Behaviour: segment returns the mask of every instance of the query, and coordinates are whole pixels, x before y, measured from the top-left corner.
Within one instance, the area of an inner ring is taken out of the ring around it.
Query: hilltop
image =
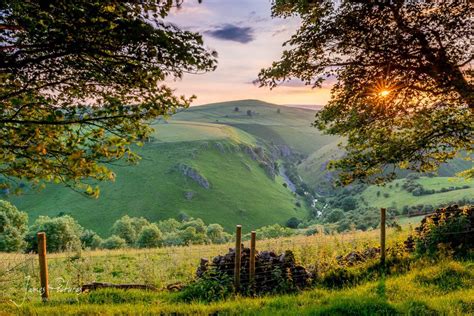
[[[101,195],[98,200],[87,198],[67,188],[52,184],[39,193],[27,190],[23,197],[4,196],[30,215],[30,222],[41,215],[71,214],[83,226],[97,231],[102,235],[108,235],[111,225],[123,215],[142,216],[152,221],[176,217],[182,212],[189,216],[201,218],[208,223],[220,223],[228,231],[239,223],[250,229],[277,223],[284,225],[289,218],[307,219],[311,207],[304,197],[294,193],[295,187],[290,178],[319,194],[330,195],[334,189],[331,183],[335,174],[326,170],[327,162],[343,154],[338,145],[341,141],[339,137],[324,135],[311,125],[315,114],[314,110],[276,105],[256,100],[240,100],[192,107],[175,114],[166,120],[160,119],[152,125],[155,129],[153,136],[144,146],[135,150],[143,157],[137,166],[119,165],[109,166],[118,174],[115,183],[100,183]],[[354,197],[373,207],[389,206],[401,198],[407,198],[406,192],[392,191],[390,198],[384,198],[385,188],[369,187],[363,192],[354,192]],[[458,190],[437,195],[436,202],[448,202],[470,197],[472,190]],[[467,161],[455,160],[440,171],[441,176],[452,176],[460,170],[465,169]],[[415,199],[410,199],[410,204],[417,205]],[[288,167],[292,168],[293,174],[288,175]],[[425,200],[433,197],[424,195]],[[324,203],[315,206],[322,208]],[[376,195],[377,190],[383,194]]]

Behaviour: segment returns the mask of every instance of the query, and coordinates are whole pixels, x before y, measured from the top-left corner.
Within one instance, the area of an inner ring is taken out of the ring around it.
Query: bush
[[[194,301],[209,302],[220,300],[222,300],[230,296],[234,291],[233,281],[231,277],[225,274],[224,274],[211,270],[205,273],[202,277],[186,286],[178,295],[178,300],[188,302]]]
[[[357,202],[355,198],[351,197],[345,197],[341,202],[341,206],[343,210],[347,212],[347,211],[354,210],[356,207],[357,209]]]
[[[217,224],[210,224],[207,228],[206,234],[209,239],[210,239],[212,243],[220,244],[221,243],[225,243],[231,240],[232,236],[224,231],[223,227],[221,225]]]
[[[22,250],[25,244],[24,239],[27,232],[28,218],[27,214],[18,210],[15,206],[10,203],[6,201],[0,200],[0,252],[12,252]]]
[[[326,218],[326,222],[330,223],[334,223],[340,220],[344,217],[344,213],[342,210],[338,209],[335,209],[333,210],[327,214]]]
[[[137,243],[136,243],[139,248],[151,248],[158,247],[162,245],[162,233],[156,224],[150,224],[150,225],[143,227],[141,231],[138,236]]]
[[[415,248],[418,254],[426,254],[432,256],[436,255],[439,250],[443,248],[453,252],[456,255],[464,256],[474,248],[474,207],[460,208],[456,205],[443,209],[438,209],[433,215],[427,216],[423,219],[420,226],[416,229],[415,244]]]
[[[286,227],[287,227],[295,229],[299,227],[298,226],[302,221],[295,217],[291,217],[286,223]]]
[[[406,178],[407,179],[411,180],[415,180],[420,178],[420,175],[417,173],[410,173],[412,174],[408,174]]]
[[[91,230],[85,230],[82,234],[80,238],[81,242],[83,248],[89,248],[93,250],[99,248],[103,240],[102,239],[98,234]]]
[[[293,235],[294,231],[290,228],[284,227],[278,224],[274,224],[274,225],[265,226],[260,228],[256,230],[256,234],[260,237],[258,238],[267,239],[282,237],[288,237]],[[249,239],[249,235],[246,235],[246,239]]]
[[[114,223],[112,227],[112,234],[122,238],[126,241],[129,246],[133,246],[136,242],[139,234],[143,227],[147,226],[150,224],[147,220],[142,217],[138,218],[132,218],[127,215],[125,215]]]
[[[172,218],[171,218],[161,221],[160,221],[157,223],[158,227],[162,233],[170,233],[176,231],[181,225],[181,223],[176,220]]]
[[[114,235],[111,236],[103,241],[101,245],[101,248],[108,249],[116,249],[125,248],[127,244],[126,240],[118,236]]]
[[[83,229],[74,218],[68,215],[52,218],[46,216],[40,216],[30,228],[26,238],[28,245],[27,251],[37,251],[37,232],[45,232],[47,237],[47,252],[56,252],[70,250],[76,250],[81,249],[81,237]]]

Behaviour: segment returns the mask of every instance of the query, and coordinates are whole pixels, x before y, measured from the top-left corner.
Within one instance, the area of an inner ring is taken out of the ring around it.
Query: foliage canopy
[[[133,163],[139,158],[132,150],[132,144],[139,144],[150,135],[151,130],[146,122],[189,105],[193,97],[176,96],[173,90],[161,83],[168,78],[179,78],[185,73],[199,73],[213,70],[216,65],[216,53],[205,48],[200,34],[182,30],[164,21],[171,8],[180,4],[180,0],[76,1],[57,0],[51,1],[2,1],[0,3],[0,175],[4,177],[3,187],[13,186],[13,182],[8,180],[21,178],[38,183],[44,180],[61,183],[84,190],[90,195],[98,196],[98,189],[84,183],[86,179],[111,180],[116,176],[104,165],[123,158]]]
[[[302,22],[298,31],[285,43],[287,47],[280,60],[260,72],[259,80],[262,85],[273,87],[292,78],[297,78],[309,85],[320,88],[325,80],[335,80],[331,100],[316,116],[315,126],[328,133],[342,135],[348,140],[345,146],[347,155],[332,165],[342,171],[340,179],[345,185],[358,179],[377,183],[394,175],[393,170],[397,167],[421,171],[432,171],[462,151],[472,151],[474,142],[474,96],[472,62],[472,27],[468,18],[473,9],[473,3],[469,1],[348,1],[274,0],[272,9],[273,15],[282,17],[299,16]]]

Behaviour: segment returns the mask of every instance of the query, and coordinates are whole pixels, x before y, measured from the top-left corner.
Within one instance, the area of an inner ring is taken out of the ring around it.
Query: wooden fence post
[[[254,286],[253,285],[255,281],[255,265],[256,245],[256,232],[252,230],[251,234],[250,253],[250,258],[249,277],[250,285]]]
[[[386,210],[385,208],[381,208],[381,221],[380,225],[381,233],[380,238],[381,238],[380,242],[381,246],[381,264],[383,265],[385,264],[386,250]]]
[[[45,303],[49,299],[48,279],[48,270],[46,254],[47,247],[46,244],[46,235],[44,232],[40,232],[37,234],[38,242],[38,247],[39,263],[40,273],[41,293],[42,299]]]
[[[240,286],[240,279],[241,259],[241,225],[237,225],[236,228],[236,239],[235,256],[235,260],[234,279],[234,283],[236,290],[239,290]]]

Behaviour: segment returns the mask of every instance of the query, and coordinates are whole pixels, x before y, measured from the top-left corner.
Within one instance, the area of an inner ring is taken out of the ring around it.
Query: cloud
[[[225,24],[220,26],[215,28],[216,29],[206,31],[205,34],[218,39],[238,42],[244,44],[248,43],[254,40],[254,30],[250,27],[242,27],[235,25],[229,24]]]

